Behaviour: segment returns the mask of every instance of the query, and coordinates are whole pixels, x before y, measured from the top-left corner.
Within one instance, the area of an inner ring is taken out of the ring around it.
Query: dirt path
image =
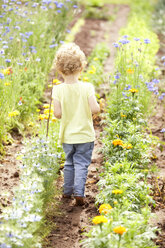
[[[165,152],[164,154],[165,149],[165,145],[161,144],[157,146],[154,151],[155,158],[156,158],[154,162],[158,169],[158,172],[154,175],[153,175],[151,184],[153,185],[153,197],[155,201],[156,205],[154,209],[153,207],[153,212],[155,213],[156,217],[151,220],[151,223],[155,226],[157,226],[161,229],[157,233],[158,236],[155,242],[160,248],[164,248],[165,246]],[[165,138],[163,133],[159,132],[164,128],[165,118],[164,103],[158,103],[155,108],[154,112],[155,112],[154,116],[151,118],[149,126],[150,126],[153,135],[159,138],[160,142],[165,142]]]
[[[95,206],[95,197],[98,191],[96,183],[98,182],[101,170],[103,158],[102,154],[99,151],[102,146],[101,140],[99,140],[102,127],[99,125],[95,127],[96,137],[95,146],[92,157],[92,162],[89,168],[88,177],[86,185],[86,202],[85,206],[81,207],[75,206],[75,202],[74,199],[69,200],[67,199],[62,199],[59,207],[60,209],[60,214],[54,214],[53,219],[56,224],[56,228],[50,234],[47,238],[44,247],[69,248],[80,248],[81,244],[78,242],[84,238],[82,234],[90,229],[92,217],[96,216],[98,213]],[[113,70],[113,64],[115,52],[115,48],[113,46],[113,42],[115,42],[119,35],[119,31],[122,27],[126,25],[129,10],[128,6],[120,5],[117,14],[116,19],[112,24],[106,21],[100,20],[95,20],[89,19],[85,21],[85,25],[81,28],[80,32],[75,36],[75,41],[85,53],[88,56],[97,43],[105,40],[104,37],[105,33],[109,33],[108,42],[110,49],[111,55],[108,59],[105,68],[105,72],[108,73]],[[113,12],[115,5],[109,6],[112,14]],[[94,30],[95,35],[94,36],[91,34],[91,30]],[[60,184],[63,185],[63,179],[60,179]]]
[[[22,140],[22,136],[18,134],[15,135],[13,132],[13,136],[14,142],[5,147],[6,149],[6,154],[4,158],[0,160],[0,214],[1,212],[1,204],[3,208],[10,204],[13,196],[13,188],[17,186],[19,183],[19,166],[21,163],[22,162],[16,158],[23,147]]]

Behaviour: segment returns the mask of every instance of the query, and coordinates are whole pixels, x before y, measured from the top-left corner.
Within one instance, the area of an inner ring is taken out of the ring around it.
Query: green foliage
[[[152,23],[154,28],[157,33],[162,35],[162,41],[164,36],[165,39],[165,14],[164,16],[165,10],[165,0],[159,0],[155,6],[155,10],[152,17]]]
[[[89,6],[87,6],[84,12],[85,19],[86,18],[98,19],[105,20],[110,20],[114,19],[114,17],[112,14],[110,17],[109,12],[109,8],[106,6],[104,6],[101,8]]]
[[[156,248],[156,246],[152,243],[151,239],[155,238],[154,228],[148,227],[147,223],[150,213],[148,208],[142,208],[142,214],[125,210],[126,209],[114,209],[107,215],[108,223],[103,223],[100,227],[100,225],[93,227],[87,235],[88,239],[82,242],[84,248],[86,247],[95,248],[112,248],[116,247],[129,248],[131,247],[136,248]],[[113,231],[116,226],[123,226],[123,224],[127,231],[122,235],[117,234]]]
[[[91,82],[96,86],[98,86],[103,82],[104,78],[104,64],[106,60],[106,59],[109,55],[109,49],[106,43],[102,42],[103,43],[98,43],[94,49],[91,54],[88,58],[88,66],[87,71],[82,74],[81,78],[83,81],[87,81]]]
[[[25,149],[24,154],[20,155],[20,159],[22,159],[23,164],[21,167],[21,175],[19,185],[14,191],[14,196],[12,206],[4,208],[1,217],[3,221],[0,226],[0,243],[5,244],[12,248],[23,247],[27,248],[34,247],[41,247],[42,238],[41,234],[44,236],[49,230],[44,224],[45,220],[44,220],[47,207],[49,203],[53,201],[55,193],[55,187],[54,182],[57,177],[61,160],[63,159],[63,155],[62,148],[57,145],[57,141],[59,128],[59,123],[50,122],[50,136],[46,141],[44,133],[38,138],[34,138],[29,141],[25,142]]]

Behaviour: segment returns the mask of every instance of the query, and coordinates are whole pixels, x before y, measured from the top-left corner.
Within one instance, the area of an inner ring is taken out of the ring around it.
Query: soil
[[[155,149],[153,154],[155,158],[154,163],[158,169],[158,171],[152,176],[151,183],[153,187],[153,190],[152,195],[155,202],[155,206],[152,210],[155,215],[155,216],[156,217],[151,219],[151,223],[159,228],[159,231],[157,231],[157,237],[155,241],[156,245],[159,245],[159,248],[164,248],[165,246],[165,138],[164,133],[160,132],[164,127],[165,119],[165,112],[164,108],[165,104],[165,101],[161,101],[159,100],[155,107],[153,115],[151,118],[149,122],[149,126],[151,130],[153,135],[158,138],[158,144]],[[159,52],[158,51],[158,56],[162,57],[161,48]],[[163,88],[163,85],[160,85],[159,88]],[[164,72],[162,70],[162,77]]]
[[[4,158],[0,160],[0,214],[1,212],[1,206],[4,207],[11,204],[11,201],[13,197],[13,188],[17,186],[19,183],[19,173],[20,173],[19,169],[19,165],[22,163],[16,158],[23,147],[22,141],[22,137],[21,135],[17,133],[13,133],[12,136],[13,140],[14,140],[12,144],[6,145],[5,150],[6,154]]]

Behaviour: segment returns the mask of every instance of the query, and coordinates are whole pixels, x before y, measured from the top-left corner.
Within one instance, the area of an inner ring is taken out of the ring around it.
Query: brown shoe
[[[81,206],[84,205],[85,201],[84,203],[84,197],[79,196],[75,196],[76,204],[77,206]]]
[[[63,198],[71,199],[71,195],[67,195],[63,194],[62,197]]]

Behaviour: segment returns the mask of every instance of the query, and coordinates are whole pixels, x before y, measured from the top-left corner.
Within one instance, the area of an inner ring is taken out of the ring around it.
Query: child
[[[79,81],[78,79],[81,72],[84,68],[86,64],[85,55],[75,43],[71,43],[67,44],[63,44],[56,53],[55,62],[56,70],[61,73],[64,79],[64,83],[53,87],[53,91],[54,113],[55,117],[61,119],[59,138],[59,143],[62,144],[66,156],[66,160],[64,168],[64,191],[63,198],[70,198],[73,193],[76,200],[76,205],[83,205],[84,203],[86,178],[88,171],[88,166],[90,165],[92,153],[94,147],[95,133],[93,125],[92,114],[96,114],[101,110],[96,100],[94,88],[92,84]]]

